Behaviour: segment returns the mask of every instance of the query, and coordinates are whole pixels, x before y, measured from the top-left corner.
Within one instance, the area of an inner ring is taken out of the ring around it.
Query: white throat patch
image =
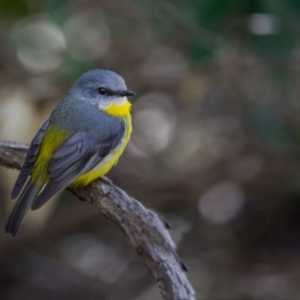
[[[96,107],[100,110],[104,110],[108,108],[111,104],[114,104],[120,106],[124,105],[128,101],[126,97],[116,97],[112,99],[109,102],[105,103],[97,103]]]

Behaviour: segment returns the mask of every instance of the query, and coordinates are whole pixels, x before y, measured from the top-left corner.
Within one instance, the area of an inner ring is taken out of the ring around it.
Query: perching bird
[[[46,203],[52,196],[70,185],[79,186],[86,186],[94,180],[106,174],[117,162],[130,138],[132,130],[131,115],[130,111],[131,106],[126,97],[136,95],[127,89],[124,79],[112,71],[96,69],[83,74],[69,91],[65,99],[55,108],[50,117],[41,127],[30,144],[26,159],[11,194],[13,200],[21,194],[6,224],[5,231],[15,237],[29,208],[36,210]]]

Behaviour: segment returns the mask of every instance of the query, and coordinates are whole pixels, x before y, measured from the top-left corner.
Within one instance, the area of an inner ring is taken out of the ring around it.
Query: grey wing
[[[32,210],[36,210],[46,203],[53,195],[62,190],[72,183],[76,178],[92,169],[111,151],[118,145],[124,134],[124,129],[123,126],[121,130],[102,141],[95,141],[87,137],[85,132],[78,132],[72,135],[60,146],[54,152],[48,166],[49,180],[42,192],[38,196],[32,206]]]
[[[30,174],[32,169],[38,153],[45,133],[51,121],[47,120],[42,126],[37,133],[31,143],[28,151],[27,154],[25,161],[14,186],[11,194],[11,198],[13,199],[17,198],[24,185],[27,180],[27,179]]]

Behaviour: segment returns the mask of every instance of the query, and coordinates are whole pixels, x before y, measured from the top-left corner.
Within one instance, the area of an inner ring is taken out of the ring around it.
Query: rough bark
[[[135,199],[129,196],[121,189],[115,186],[108,178],[104,178],[97,180],[85,188],[69,187],[69,190],[81,200],[89,203],[106,217],[118,226],[132,245],[149,266],[159,286],[163,299],[168,300],[192,300],[196,299],[195,293],[185,273],[186,267],[181,261],[175,250],[175,246],[168,231],[169,227],[167,223],[158,215],[145,207]],[[0,141],[0,165],[11,168],[20,169],[24,161],[28,146],[14,142]]]

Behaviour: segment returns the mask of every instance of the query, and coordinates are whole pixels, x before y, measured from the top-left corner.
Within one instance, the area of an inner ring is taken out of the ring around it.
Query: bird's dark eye
[[[98,92],[102,95],[106,94],[107,93],[107,89],[103,87],[100,87],[98,90]]]

